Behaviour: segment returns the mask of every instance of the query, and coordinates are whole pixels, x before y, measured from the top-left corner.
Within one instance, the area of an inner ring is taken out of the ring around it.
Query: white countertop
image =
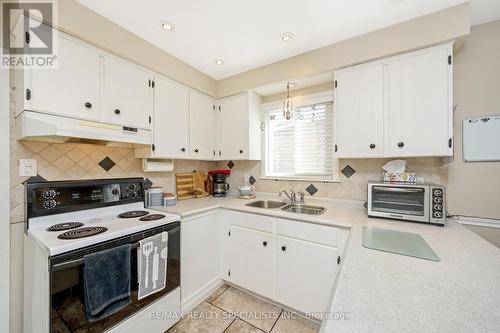
[[[448,220],[445,227],[367,217],[366,211],[357,204],[343,201],[308,199],[306,204],[326,206],[327,211],[317,217],[282,212],[278,209],[267,209],[246,207],[247,200],[228,198],[219,199],[209,197],[178,202],[177,206],[153,208],[184,217],[213,209],[224,208],[299,220],[307,222],[351,228],[351,232],[330,312],[347,313],[348,319],[323,321],[322,332],[492,332],[500,330],[500,250],[453,220]],[[362,225],[367,225],[396,230],[418,233],[425,239],[441,260],[436,262],[368,249],[362,246]],[[276,195],[272,196],[261,194],[256,199],[279,199]]]

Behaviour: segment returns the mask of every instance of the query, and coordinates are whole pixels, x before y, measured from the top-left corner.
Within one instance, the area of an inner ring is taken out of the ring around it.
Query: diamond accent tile
[[[252,176],[250,176],[248,180],[251,186],[252,185],[257,181],[253,176]]]
[[[114,167],[116,163],[108,157],[106,156],[105,158],[101,160],[98,164],[106,171],[108,172],[110,170]]]
[[[306,190],[312,197],[316,192],[317,194],[318,189],[312,184],[310,184],[306,189]]]
[[[350,178],[353,174],[357,173],[356,172],[353,168],[348,165],[342,169],[341,172],[345,177]]]
[[[227,164],[227,167],[230,169],[232,169],[235,165],[233,161],[229,161]]]

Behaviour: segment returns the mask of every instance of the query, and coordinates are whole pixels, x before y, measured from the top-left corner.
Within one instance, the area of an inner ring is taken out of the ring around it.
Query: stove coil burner
[[[142,217],[138,220],[143,221],[150,221],[157,220],[161,219],[165,217],[165,215],[161,214],[149,214],[149,215]]]
[[[96,227],[85,227],[72,230],[66,232],[61,234],[56,238],[64,240],[77,239],[87,237],[99,234],[104,232],[108,230],[106,227],[102,227],[98,226]]]
[[[62,223],[53,225],[48,228],[47,231],[62,231],[77,228],[83,226],[84,224],[80,222],[69,222],[65,223]]]
[[[120,218],[135,218],[144,216],[149,214],[149,212],[142,210],[137,210],[133,211],[130,211],[122,213],[117,216]]]

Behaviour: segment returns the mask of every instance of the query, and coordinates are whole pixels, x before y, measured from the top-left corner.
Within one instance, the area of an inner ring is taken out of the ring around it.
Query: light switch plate
[[[37,174],[37,160],[33,159],[19,159],[19,176],[24,177],[29,177],[36,176]]]

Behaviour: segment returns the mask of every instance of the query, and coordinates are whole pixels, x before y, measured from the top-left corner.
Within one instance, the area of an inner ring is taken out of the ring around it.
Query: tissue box
[[[382,175],[382,181],[387,182],[401,182],[416,183],[416,175],[417,174],[408,172],[400,173],[390,173],[384,172]]]

